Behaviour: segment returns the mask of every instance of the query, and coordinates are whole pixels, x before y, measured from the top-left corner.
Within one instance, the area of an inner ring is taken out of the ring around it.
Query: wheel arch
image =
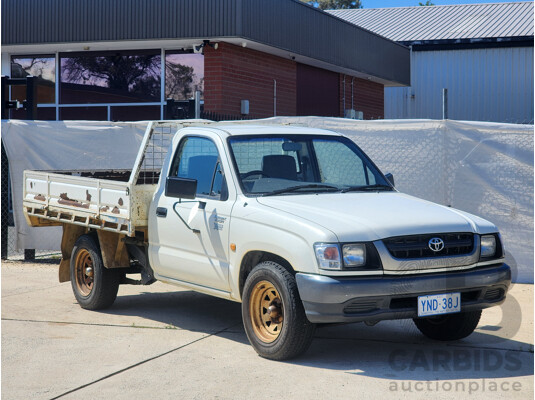
[[[257,250],[251,250],[244,255],[242,259],[240,264],[239,277],[239,290],[240,298],[242,297],[243,289],[247,278],[250,273],[255,266],[265,261],[272,261],[277,263],[282,266],[292,274],[295,275],[295,271],[292,265],[284,258],[276,254],[267,251]]]

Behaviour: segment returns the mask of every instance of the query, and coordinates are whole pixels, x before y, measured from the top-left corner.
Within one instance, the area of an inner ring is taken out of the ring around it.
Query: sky
[[[398,7],[417,6],[419,2],[425,3],[426,0],[361,0],[364,8],[377,8]],[[466,4],[500,3],[511,2],[513,1],[499,0],[432,0],[430,1],[436,5]]]

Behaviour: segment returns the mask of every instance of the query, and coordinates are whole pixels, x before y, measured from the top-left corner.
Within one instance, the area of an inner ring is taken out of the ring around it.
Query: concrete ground
[[[468,338],[451,344],[430,341],[421,335],[409,320],[382,322],[373,327],[357,324],[319,328],[310,350],[301,358],[287,362],[274,362],[260,358],[249,345],[241,323],[240,304],[214,298],[160,283],[149,286],[121,286],[118,297],[113,307],[103,312],[92,312],[81,309],[74,300],[69,283],[59,284],[57,280],[57,263],[3,262],[1,270],[2,299],[1,386],[3,399],[178,399],[287,399],[414,398],[421,399],[436,398],[533,398],[533,286],[515,284],[503,306],[486,310],[475,333]]]

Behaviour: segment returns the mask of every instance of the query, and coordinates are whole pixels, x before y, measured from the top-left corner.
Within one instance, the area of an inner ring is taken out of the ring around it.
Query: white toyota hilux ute
[[[250,343],[261,356],[281,361],[305,352],[313,338],[316,324],[354,322],[374,323],[390,319],[412,319],[422,334],[436,340],[459,340],[471,334],[477,326],[482,309],[503,303],[511,280],[511,270],[504,262],[504,250],[498,228],[483,218],[397,192],[392,175],[384,175],[353,141],[333,131],[286,126],[154,122],[149,124],[133,169],[124,171],[24,171],[24,213],[31,226],[63,225],[62,256],[59,271],[60,281],[70,281],[76,298],[81,307],[93,310],[112,306],[121,283],[149,284],[158,280],[242,303],[243,324]]]

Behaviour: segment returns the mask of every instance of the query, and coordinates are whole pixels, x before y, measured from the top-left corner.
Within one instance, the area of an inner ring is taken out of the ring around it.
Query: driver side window
[[[197,190],[196,195],[199,197],[207,197],[225,201],[228,197],[228,192],[226,183],[217,148],[213,141],[207,138],[199,137],[187,137],[182,140],[174,157],[169,176],[176,177],[193,179],[197,180]]]

